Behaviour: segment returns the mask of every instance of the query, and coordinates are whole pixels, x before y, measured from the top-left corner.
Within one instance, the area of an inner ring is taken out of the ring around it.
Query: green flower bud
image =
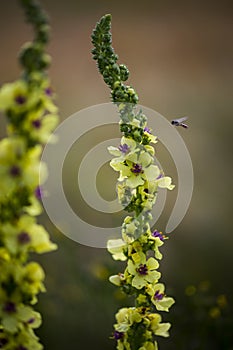
[[[128,79],[129,75],[129,71],[127,67],[125,65],[121,64],[120,66],[119,64],[120,74],[120,78],[122,81],[126,81]]]

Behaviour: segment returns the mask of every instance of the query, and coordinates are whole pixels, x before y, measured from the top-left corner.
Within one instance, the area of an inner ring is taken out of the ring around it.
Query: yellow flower
[[[33,190],[39,185],[39,169],[41,169],[41,173],[44,178],[46,177],[46,165],[40,162],[40,158],[42,147],[38,145],[26,151],[26,147],[25,143],[23,139],[19,137],[4,138],[0,143],[0,175],[1,179],[0,186],[0,199],[10,195],[14,191],[19,187],[27,187]],[[40,180],[43,181],[43,178]]]
[[[135,141],[133,139],[127,138],[124,135],[121,139],[121,142],[119,147],[109,146],[108,149],[109,153],[117,157],[119,157],[123,159],[125,158],[127,154],[129,154],[133,151],[134,151],[137,145]]]
[[[2,226],[1,230],[3,234],[3,240],[7,249],[8,249],[11,254],[16,255],[27,251],[31,251],[39,253],[43,253],[51,251],[56,249],[56,245],[51,242],[47,233],[43,226],[37,224],[34,218],[28,215],[23,215],[15,224],[7,223]]]
[[[55,114],[48,114],[44,115],[44,108],[39,109],[33,110],[27,114],[27,118],[22,121],[20,126],[21,132],[26,135],[35,142],[45,144],[49,139],[49,143],[57,141],[55,135],[51,134],[53,130],[54,130],[58,123],[58,116]],[[9,135],[14,135],[17,131],[17,126],[10,124],[8,127],[8,131]]]
[[[168,330],[170,329],[171,325],[170,323],[161,323],[162,319],[160,315],[156,313],[152,314],[150,314],[147,316],[150,321],[150,327],[152,331],[155,335],[166,337],[170,336],[169,335]]]
[[[29,297],[31,304],[35,304],[37,301],[37,297],[36,295],[40,292],[44,292],[45,288],[43,283],[45,275],[43,270],[41,266],[38,263],[34,262],[29,262],[24,268],[22,280],[20,286],[21,290],[24,294],[24,295]]]
[[[17,81],[12,83],[8,83],[3,85],[0,90],[0,110],[7,111],[7,110],[11,110],[15,113],[21,113],[32,108],[38,101],[38,95],[35,90],[34,92],[30,91],[29,93],[29,87],[25,80],[19,80]]]
[[[163,177],[158,178],[156,182],[158,186],[158,187],[162,188],[166,188],[170,190],[174,189],[175,185],[172,184],[172,179],[170,177],[166,176],[161,176]]]
[[[108,240],[107,244],[107,248],[110,253],[111,253],[114,260],[118,260],[125,261],[127,258],[124,252],[127,247],[126,243],[121,239],[115,239],[111,240]]]
[[[0,141],[0,175],[1,179],[0,186],[0,198],[5,196],[5,195],[10,193],[17,188],[17,181],[21,176],[22,172],[21,165],[23,157],[25,153],[25,146],[24,139],[19,138],[10,139],[6,138]]]
[[[164,292],[165,288],[165,286],[161,283],[157,283],[155,284],[151,284],[146,286],[146,292],[151,296],[151,300],[152,302],[155,306],[158,311],[166,311],[168,312],[170,307],[175,303],[175,300],[171,297],[167,297]]]
[[[118,275],[114,275],[109,277],[109,281],[113,284],[117,286],[121,286],[122,282],[126,281],[125,280],[125,278],[123,274],[119,273]]]
[[[133,260],[129,259],[128,262],[127,269],[130,274],[134,276],[132,280],[132,286],[138,289],[140,289],[147,285],[148,281],[150,283],[154,283],[159,279],[161,275],[160,272],[156,271],[156,270],[159,266],[159,264],[157,260],[152,257],[150,257],[147,261],[145,254],[141,252],[139,252],[132,255]]]
[[[141,315],[136,308],[132,307],[130,308],[124,308],[120,309],[116,315],[117,324],[115,325],[115,329],[120,332],[124,332],[123,333],[127,332],[130,327],[133,323],[137,323],[141,322],[142,319],[142,315]]]
[[[41,317],[39,313],[34,311],[31,307],[23,305],[23,304],[18,305],[11,301],[6,301],[3,305],[3,309],[1,317],[2,319],[2,325],[6,331],[13,334],[17,332],[20,328],[21,327],[21,323],[23,323],[28,326],[33,328],[37,328],[40,326],[41,322]]]
[[[152,130],[150,128],[146,127],[144,129],[144,134],[148,137],[149,141],[149,142],[154,143],[154,144],[158,142],[157,137],[158,136],[154,136],[151,132]]]
[[[133,188],[135,188],[145,183],[145,181],[154,181],[159,176],[160,172],[158,166],[152,164],[153,158],[149,153],[145,151],[137,152],[136,151],[126,156],[124,161],[119,158],[114,158],[110,163],[111,167],[115,170],[120,172],[120,176],[119,181],[126,179],[126,186]]]

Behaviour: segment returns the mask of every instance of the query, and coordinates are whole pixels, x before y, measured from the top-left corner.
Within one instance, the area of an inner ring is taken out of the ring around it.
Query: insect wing
[[[182,123],[188,119],[188,117],[180,117],[182,118],[178,118],[173,121],[177,122],[177,124],[181,124]]]

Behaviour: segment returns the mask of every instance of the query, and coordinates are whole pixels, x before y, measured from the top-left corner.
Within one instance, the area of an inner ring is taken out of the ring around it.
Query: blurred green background
[[[109,102],[109,92],[98,72],[90,54],[91,48],[90,36],[95,23],[105,13],[112,13],[112,28],[114,48],[120,57],[120,62],[126,64],[130,71],[130,84],[134,86],[140,97],[140,103],[157,111],[169,119],[181,115],[189,115],[189,130],[179,130],[189,150],[193,163],[195,179],[193,198],[188,212],[179,227],[172,233],[163,250],[164,258],[161,264],[161,271],[169,292],[176,298],[177,302],[165,319],[174,320],[170,340],[160,341],[162,349],[233,349],[229,334],[225,334],[222,330],[233,325],[230,317],[225,315],[230,308],[233,283],[232,279],[233,249],[232,224],[232,203],[233,183],[232,179],[233,83],[233,5],[231,1],[173,1],[169,0],[121,1],[68,0],[64,1],[44,0],[43,4],[51,18],[52,38],[49,48],[53,61],[50,72],[62,120],[79,110],[95,104]],[[59,251],[38,258],[47,272],[46,286],[48,290],[46,294],[40,296],[39,308],[44,316],[44,322],[39,332],[46,349],[98,349],[107,350],[114,349],[114,342],[108,339],[111,334],[115,311],[122,305],[131,304],[107,280],[110,273],[121,271],[121,264],[113,261],[105,250],[86,247],[73,242],[57,231],[45,214],[41,219],[59,246]],[[1,3],[0,22],[0,44],[1,48],[0,83],[15,80],[21,71],[15,58],[21,45],[31,39],[31,30],[25,22],[17,0]],[[217,296],[225,293],[228,303],[219,317],[210,317],[208,313]],[[204,301],[187,301],[184,291],[189,284],[197,285],[200,293],[207,293]],[[166,162],[165,169],[176,179],[175,169]],[[160,222],[162,228],[169,215],[170,203]],[[1,120],[1,137],[4,136],[5,121]],[[80,204],[77,198],[71,198],[78,210]],[[175,198],[175,193],[169,194],[171,204]],[[200,305],[190,309],[187,303]],[[86,137],[86,150],[90,148]],[[202,302],[201,312],[197,311]],[[224,346],[223,338],[228,339]]]

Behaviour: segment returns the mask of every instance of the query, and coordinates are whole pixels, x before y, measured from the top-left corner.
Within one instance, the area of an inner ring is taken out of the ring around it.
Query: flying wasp
[[[171,124],[175,126],[181,126],[186,129],[188,128],[188,125],[183,122],[185,121],[189,118],[187,117],[181,117],[183,118],[173,119],[171,122]]]

